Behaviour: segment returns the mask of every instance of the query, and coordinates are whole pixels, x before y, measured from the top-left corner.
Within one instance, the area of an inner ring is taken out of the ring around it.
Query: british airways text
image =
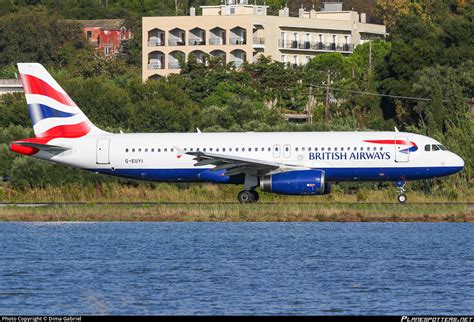
[[[350,152],[352,153],[346,152],[310,152],[309,155],[309,160],[390,160],[390,152]]]

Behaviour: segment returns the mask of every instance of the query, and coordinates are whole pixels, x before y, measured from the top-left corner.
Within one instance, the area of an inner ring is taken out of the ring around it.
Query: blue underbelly
[[[326,173],[326,181],[395,181],[401,178],[408,180],[426,179],[445,176],[461,171],[463,167],[405,167],[403,168],[322,168]],[[208,169],[193,168],[189,169],[92,169],[88,169],[91,171],[121,177],[141,180],[167,182],[210,182],[223,183],[242,184],[244,180],[243,175],[231,177],[223,176],[223,172],[218,171],[211,173]]]

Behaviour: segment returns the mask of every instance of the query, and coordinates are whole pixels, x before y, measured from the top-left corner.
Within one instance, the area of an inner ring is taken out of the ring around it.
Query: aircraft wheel
[[[259,195],[257,191],[253,190],[249,191],[251,192],[253,196],[253,201],[251,202],[257,202],[259,199]]]
[[[254,198],[255,198],[254,194],[249,190],[243,190],[241,191],[240,191],[237,197],[239,202],[242,203],[250,203],[254,202]]]
[[[399,196],[398,194],[398,199],[399,203],[403,203],[402,204],[406,202],[407,198],[405,194],[400,194]]]

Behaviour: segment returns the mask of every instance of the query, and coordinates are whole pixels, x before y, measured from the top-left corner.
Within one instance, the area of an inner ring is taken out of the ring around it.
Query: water
[[[0,315],[77,314],[276,314],[347,315],[392,314],[401,315],[422,314],[474,315],[474,257],[473,224],[463,223],[0,223]]]

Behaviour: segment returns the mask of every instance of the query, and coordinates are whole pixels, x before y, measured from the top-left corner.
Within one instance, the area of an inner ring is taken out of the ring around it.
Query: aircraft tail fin
[[[87,135],[105,133],[94,125],[40,63],[17,63],[30,115],[36,137],[41,138],[75,138],[82,137]]]

